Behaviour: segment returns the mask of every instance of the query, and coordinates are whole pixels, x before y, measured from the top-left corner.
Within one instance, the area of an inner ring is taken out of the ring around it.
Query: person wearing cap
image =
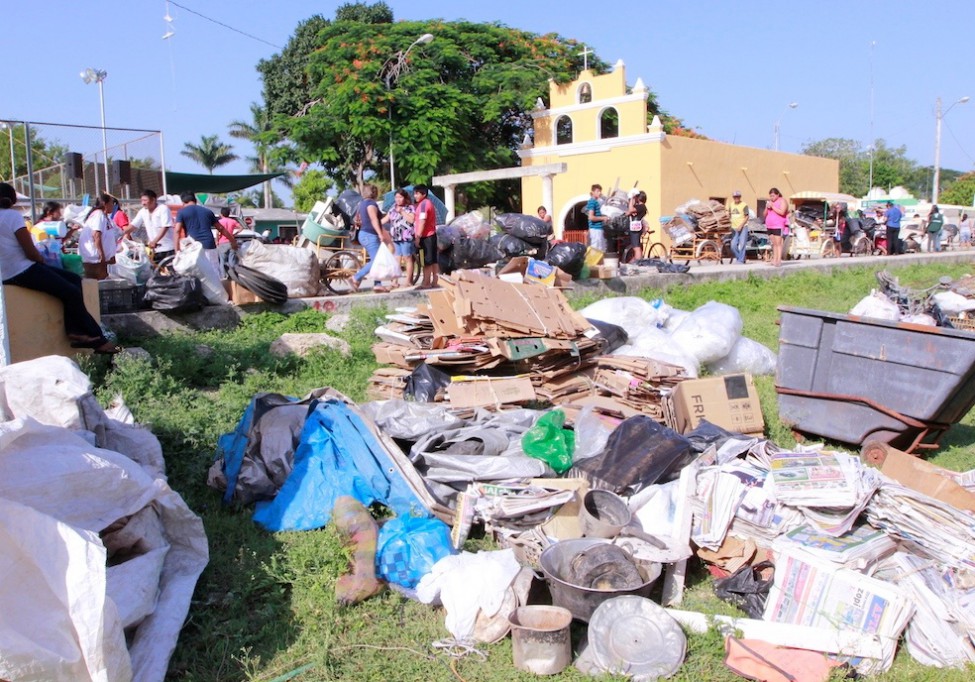
[[[743,202],[741,192],[736,190],[732,196],[732,202],[728,209],[731,218],[732,236],[730,247],[733,255],[739,264],[744,264],[746,260],[746,250],[749,233],[747,225],[750,214],[748,205]]]

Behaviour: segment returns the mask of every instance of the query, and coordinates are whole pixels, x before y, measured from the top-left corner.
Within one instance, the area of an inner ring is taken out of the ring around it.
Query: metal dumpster
[[[975,402],[975,334],[966,331],[893,322],[792,307],[780,307],[780,343],[776,382],[780,419],[795,430],[858,446],[872,438],[906,451],[936,447],[942,433],[966,415]]]

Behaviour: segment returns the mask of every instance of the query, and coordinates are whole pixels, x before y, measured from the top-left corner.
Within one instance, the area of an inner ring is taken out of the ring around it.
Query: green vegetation
[[[138,342],[154,356],[152,362],[121,358],[111,370],[102,362],[86,363],[103,404],[120,392],[139,422],[149,425],[162,441],[171,484],[204,519],[212,558],[198,585],[190,613],[171,663],[169,679],[207,682],[249,680],[433,680],[502,681],[535,679],[512,668],[510,639],[480,647],[489,657],[483,662],[472,656],[453,662],[431,649],[431,643],[446,637],[442,610],[418,604],[390,591],[352,608],[339,608],[334,602],[334,582],[347,566],[347,556],[332,529],[297,533],[266,534],[250,520],[251,509],[223,506],[218,493],[205,485],[217,437],[233,428],[253,394],[266,390],[299,396],[326,384],[362,401],[367,378],[376,366],[370,350],[373,330],[385,310],[357,309],[343,335],[353,348],[350,359],[328,350],[303,359],[273,357],[267,346],[283,332],[322,331],[327,317],[311,310],[287,317],[273,313],[250,315],[235,331],[172,335]],[[790,305],[844,312],[875,286],[873,272],[865,268],[827,274],[801,273],[785,277],[675,287],[668,292],[644,291],[646,299],[662,296],[675,307],[689,309],[713,299],[735,305],[742,313],[745,335],[777,348],[776,305]],[[739,680],[723,666],[722,638],[714,632],[690,636],[687,660],[675,680]],[[975,467],[975,420],[971,414],[945,438],[945,446],[931,460],[959,471]],[[683,607],[711,614],[734,614],[735,610],[714,598],[707,570],[693,563]],[[941,671],[917,665],[902,648],[891,672],[877,679],[896,681],[935,679],[961,682],[971,678],[971,671]],[[928,286],[944,274],[956,278],[968,270],[965,266],[929,266],[901,268],[895,271],[905,285]],[[792,434],[778,423],[772,378],[757,379],[771,438],[788,445]],[[584,679],[572,668],[554,679]],[[468,544],[471,549],[492,546],[480,538]]]
[[[208,136],[202,135],[199,144],[185,142],[180,154],[191,159],[207,169],[208,173],[212,174],[215,168],[231,163],[239,158],[233,151],[232,146],[220,141],[217,135]]]

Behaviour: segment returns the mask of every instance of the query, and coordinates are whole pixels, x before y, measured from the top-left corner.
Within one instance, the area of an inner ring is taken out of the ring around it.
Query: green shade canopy
[[[252,187],[285,174],[283,173],[228,175],[218,175],[185,173],[166,171],[166,188],[168,193],[177,194],[187,191],[197,193],[208,193],[213,194],[234,192]]]

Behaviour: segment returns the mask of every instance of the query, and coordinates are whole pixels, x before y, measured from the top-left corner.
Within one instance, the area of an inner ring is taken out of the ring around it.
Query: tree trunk
[[[267,180],[263,183],[264,199],[264,208],[267,209],[273,208],[271,185],[271,180]],[[261,160],[262,168],[262,172],[266,174],[268,171],[267,155],[262,155]]]

